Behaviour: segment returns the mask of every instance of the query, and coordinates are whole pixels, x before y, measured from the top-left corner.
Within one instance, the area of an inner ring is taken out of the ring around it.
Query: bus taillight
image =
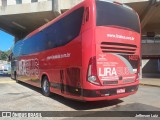
[[[87,80],[91,83],[95,84],[96,85],[100,85],[100,81],[98,80],[97,73],[96,61],[96,57],[92,57],[89,62],[88,71],[88,76]]]

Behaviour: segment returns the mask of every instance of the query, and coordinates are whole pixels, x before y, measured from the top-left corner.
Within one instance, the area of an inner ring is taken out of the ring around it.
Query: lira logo
[[[18,63],[18,71],[17,71],[19,75],[34,76],[39,76],[39,60],[37,59],[28,59],[24,60],[20,60]]]
[[[100,77],[105,77],[109,76],[109,77],[121,75],[129,75],[130,73],[129,69],[126,67],[103,67],[105,68],[100,68],[98,69],[99,73],[98,71]]]
[[[103,77],[106,76],[117,76],[117,73],[115,68],[111,68],[107,67],[109,68],[99,68],[99,76]]]

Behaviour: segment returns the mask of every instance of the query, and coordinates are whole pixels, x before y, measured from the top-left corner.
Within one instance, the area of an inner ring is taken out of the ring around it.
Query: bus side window
[[[89,7],[86,7],[85,9],[84,18],[83,22],[84,24],[89,21]]]

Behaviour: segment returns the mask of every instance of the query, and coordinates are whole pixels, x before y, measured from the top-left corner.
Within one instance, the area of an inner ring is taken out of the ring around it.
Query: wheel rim
[[[44,80],[43,87],[44,92],[47,93],[49,90],[49,84],[47,80]]]

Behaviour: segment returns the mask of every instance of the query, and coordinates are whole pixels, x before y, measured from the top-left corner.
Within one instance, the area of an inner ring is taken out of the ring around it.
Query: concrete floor
[[[160,111],[160,87],[142,86],[141,86],[136,94],[117,100],[108,101],[88,102],[81,102],[75,101],[61,97],[61,96],[53,94],[52,95],[51,97],[45,97],[41,94],[41,90],[38,88],[22,83],[17,83],[13,80],[12,80],[8,77],[0,77],[0,111],[77,111],[81,110],[86,111],[96,111],[94,112],[101,111]]]
[[[158,78],[142,78],[140,81],[141,86],[142,85],[146,85],[151,86],[160,87],[160,77]]]

